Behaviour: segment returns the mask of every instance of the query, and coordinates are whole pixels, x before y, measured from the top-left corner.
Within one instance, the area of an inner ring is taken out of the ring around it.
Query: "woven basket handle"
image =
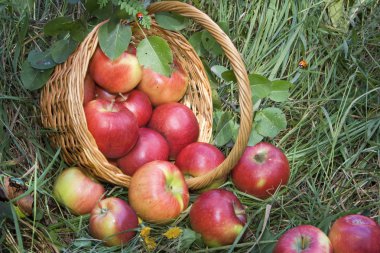
[[[169,11],[178,13],[185,17],[191,18],[210,32],[210,33],[221,46],[230,61],[233,70],[236,76],[237,82],[239,89],[240,119],[240,127],[235,145],[223,163],[218,166],[218,168],[202,176],[193,178],[187,180],[188,187],[192,189],[199,189],[208,185],[216,179],[228,174],[236,164],[246,148],[251,130],[253,115],[253,109],[251,97],[251,92],[249,82],[245,65],[239,53],[229,38],[219,26],[206,14],[194,7],[188,4],[176,1],[163,1],[161,2],[153,3],[148,8],[148,12],[152,14],[158,12]]]

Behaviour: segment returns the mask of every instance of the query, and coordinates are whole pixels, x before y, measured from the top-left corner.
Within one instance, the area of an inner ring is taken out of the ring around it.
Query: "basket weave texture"
[[[84,80],[90,60],[98,45],[98,30],[103,23],[99,23],[88,35],[66,62],[57,66],[41,94],[41,116],[44,127],[51,129],[50,140],[56,147],[61,147],[64,160],[69,164],[79,166],[87,169],[89,173],[101,180],[128,188],[131,177],[122,173],[120,169],[109,163],[105,157],[98,149],[95,141],[88,129],[83,108]],[[203,176],[186,180],[189,188],[194,189],[202,188],[208,185],[214,180],[228,174],[242,154],[247,144],[252,122],[252,104],[249,83],[244,64],[238,52],[228,37],[207,15],[190,5],[174,1],[165,1],[152,4],[147,10],[151,13],[166,11],[172,11],[193,19],[209,31],[221,46],[229,59],[237,79],[237,83],[239,87],[240,127],[236,143],[224,162],[215,170]],[[196,115],[200,128],[200,133],[198,141],[207,142],[211,141],[212,125],[212,106],[211,91],[207,75],[201,61],[194,50],[188,42],[181,34],[163,29],[153,24],[150,30],[143,30],[146,35],[157,35],[167,40],[174,56],[189,76],[189,82],[188,89],[184,97],[180,102],[189,107]],[[134,29],[132,42],[137,44],[145,35],[138,29]]]

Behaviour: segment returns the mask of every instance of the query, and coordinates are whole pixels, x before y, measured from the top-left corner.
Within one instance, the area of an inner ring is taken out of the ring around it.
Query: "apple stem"
[[[109,111],[112,111],[115,103],[116,99],[112,99],[111,101],[111,105],[110,103],[108,110],[109,108]]]
[[[301,249],[303,250],[307,248],[308,241],[306,237],[305,239],[305,237],[301,235]]]
[[[107,213],[108,211],[108,209],[106,208],[101,208],[101,212],[99,212],[103,215]]]
[[[121,93],[117,94],[122,98],[123,101],[126,101],[127,97]]]

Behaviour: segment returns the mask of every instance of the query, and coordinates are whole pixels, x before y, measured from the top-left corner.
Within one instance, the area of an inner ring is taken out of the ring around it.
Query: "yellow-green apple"
[[[139,128],[139,138],[136,144],[130,152],[125,156],[117,160],[118,167],[126,174],[132,176],[136,170],[146,163],[156,160],[168,160],[169,152],[169,147],[167,142],[163,136],[157,132],[151,129],[147,128]]]
[[[142,77],[142,68],[138,61],[137,56],[127,50],[120,55],[116,60],[112,60],[106,56],[99,46],[95,52],[90,61],[89,66],[89,70],[90,74],[93,79],[97,84],[105,89],[109,92],[114,93],[124,93],[130,91],[137,86],[140,81]]]
[[[128,198],[131,206],[135,210],[139,217],[146,221],[154,223],[166,223],[171,221],[179,216],[183,210],[187,208],[189,201],[189,192],[184,177],[178,168],[173,164],[167,161],[156,160],[145,164],[137,170],[131,178],[128,194]]]
[[[136,117],[124,106],[120,103],[103,99],[96,99],[86,104],[84,108],[88,129],[93,136],[100,151],[108,158],[119,158],[127,154],[131,150],[138,140],[138,126]]]
[[[353,214],[344,216],[336,220],[333,224],[329,232],[329,237],[333,247],[335,253],[380,253],[380,225],[370,218],[362,215]]]
[[[193,142],[197,141],[199,133],[199,125],[197,119],[192,111],[188,107],[184,105],[179,103],[174,102],[165,104],[159,106],[154,109],[150,120],[148,124],[148,127],[155,130],[164,136],[168,142],[169,146],[169,159],[175,159],[175,158],[182,148]]]
[[[71,210],[74,214],[79,215],[90,213],[98,201],[101,200],[105,192],[104,186],[91,176],[78,167],[70,167],[65,169],[60,173],[56,179],[53,189],[53,193],[57,201]]]
[[[310,225],[301,225],[288,230],[284,233],[279,239],[274,248],[273,253],[333,253],[333,249],[330,241],[326,234],[318,228],[314,226]]]
[[[106,245],[111,246],[115,246],[125,244],[133,238],[136,233],[136,230],[138,226],[138,218],[134,210],[123,200],[119,198],[114,197],[110,197],[98,202],[91,212],[89,224],[89,231],[92,236],[97,239],[103,240]]]
[[[201,176],[213,170],[225,160],[224,154],[216,147],[208,143],[200,142],[195,142],[188,145],[181,150],[178,154],[175,161],[175,165],[181,170],[185,177],[196,177]],[[227,178],[225,175],[223,178],[217,179],[212,183],[204,189],[199,190],[202,191],[206,190],[213,189],[217,188],[225,182]]]
[[[147,68],[143,68],[143,73],[141,81],[136,88],[147,94],[152,104],[156,106],[166,103],[173,102],[177,102],[183,97],[186,92],[188,84],[188,79],[186,74],[182,68],[177,61],[174,61],[172,72],[170,77],[161,74],[156,72],[151,69]]]
[[[84,92],[83,105],[87,104],[87,103],[95,98],[95,89],[96,85],[89,74],[86,74],[84,81]]]
[[[137,120],[139,128],[140,127],[145,126],[148,122],[150,119],[152,112],[152,105],[147,95],[140,91],[136,90],[132,90],[132,91],[117,96],[116,101],[120,102],[121,103],[129,109],[135,116]]]
[[[246,216],[245,210],[238,198],[231,192],[223,189],[222,189],[214,189],[202,193],[195,201],[190,210],[190,222],[192,229],[201,235],[205,244],[210,247],[214,247],[232,244],[237,237],[242,231],[247,219]]]
[[[259,198],[265,199],[273,194],[277,189],[279,187],[287,184],[290,174],[289,163],[287,158],[283,152],[280,149],[269,143],[262,142],[252,146],[248,146],[245,150],[242,156],[232,171],[232,180],[235,186],[240,190]]]

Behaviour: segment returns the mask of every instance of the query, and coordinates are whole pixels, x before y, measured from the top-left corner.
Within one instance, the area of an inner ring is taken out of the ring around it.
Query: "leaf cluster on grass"
[[[289,89],[289,99],[280,102],[264,96],[256,110],[260,120],[270,120],[276,111],[263,109],[276,107],[284,113],[287,124],[279,126],[280,133],[272,139],[270,133],[263,139],[280,147],[290,160],[291,174],[289,184],[267,200],[260,200],[237,190],[229,180],[223,186],[236,194],[247,208],[248,220],[242,240],[230,246],[207,249],[189,227],[188,209],[172,224],[166,226],[146,224],[152,228],[151,236],[157,241],[156,252],[212,252],[216,251],[235,252],[270,252],[278,237],[289,228],[302,224],[312,224],[327,232],[335,219],[347,213],[362,213],[380,222],[380,167],[380,48],[379,27],[380,7],[377,1],[338,1],[333,5],[328,1],[303,0],[299,1],[265,0],[210,1],[194,0],[190,2],[220,24],[227,24],[228,33],[246,63],[248,72],[257,74],[269,80],[289,80],[293,84]],[[0,251],[23,252],[133,252],[147,252],[147,247],[138,235],[124,248],[116,247],[107,248],[88,234],[88,215],[76,216],[57,204],[52,194],[52,185],[57,174],[68,165],[60,158],[60,151],[51,147],[47,138],[47,130],[40,126],[39,91],[28,91],[21,85],[21,66],[31,48],[38,48],[42,51],[50,47],[50,41],[43,38],[43,26],[47,20],[60,16],[74,16],[84,11],[82,4],[68,5],[63,1],[0,1],[0,60],[0,155],[1,183],[5,175],[22,179],[35,199],[32,217],[17,220],[14,208],[6,201],[5,214],[0,212]],[[214,89],[222,102],[220,106],[232,117],[238,117],[239,104],[236,99],[237,89],[234,83],[217,79]],[[205,56],[211,66],[229,66],[228,60],[222,55]],[[107,194],[126,199],[128,189],[107,185]],[[183,231],[183,235],[175,239],[168,239],[162,235],[172,226],[179,226]],[[216,115],[214,127],[223,129],[228,116]],[[259,82],[253,82],[253,94],[264,92]],[[300,69],[297,64],[302,58],[308,62],[308,68]],[[199,28],[194,25],[185,31],[190,34]],[[207,35],[199,34],[195,42],[205,40]],[[193,193],[191,197],[191,204],[198,194]]]

